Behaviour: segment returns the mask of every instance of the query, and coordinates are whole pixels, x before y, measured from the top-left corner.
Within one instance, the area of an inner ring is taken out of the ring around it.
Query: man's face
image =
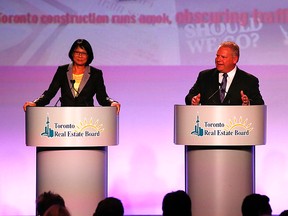
[[[233,53],[231,49],[227,47],[220,47],[217,52],[216,55],[215,59],[215,63],[216,67],[219,72],[227,73],[229,72],[235,67],[238,60],[238,57],[233,55]]]

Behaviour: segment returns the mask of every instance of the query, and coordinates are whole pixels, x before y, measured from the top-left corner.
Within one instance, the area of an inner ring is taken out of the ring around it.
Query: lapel
[[[90,66],[86,66],[84,74],[80,83],[79,90],[79,94],[80,94],[87,82],[90,76],[90,70],[91,70]]]
[[[219,80],[219,71],[215,68],[210,76],[209,80],[210,81],[206,82],[205,90],[206,88],[208,91],[207,100],[207,104],[213,105],[217,105],[221,104],[220,97],[220,92],[219,87],[220,89]]]
[[[69,85],[70,90],[73,96],[75,97],[75,90],[74,92],[73,87],[71,81],[72,79],[73,81],[72,63],[68,65],[67,78]]]
[[[215,89],[219,88],[219,83],[220,85],[219,80],[219,71],[216,69],[215,68],[213,75],[212,83],[213,81],[212,86],[212,88],[216,88]]]
[[[86,66],[85,71],[80,84],[78,92],[80,93],[78,94],[80,94],[87,82],[90,76],[90,66]],[[75,92],[72,85],[71,80],[73,80],[73,75],[72,64],[73,63],[69,64],[67,74],[68,83],[69,83],[70,90],[74,97],[76,96],[75,93]]]

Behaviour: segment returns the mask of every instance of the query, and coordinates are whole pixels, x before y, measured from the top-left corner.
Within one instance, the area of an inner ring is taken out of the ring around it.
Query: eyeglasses
[[[74,55],[81,56],[85,57],[89,55],[88,54],[84,52],[74,51]]]

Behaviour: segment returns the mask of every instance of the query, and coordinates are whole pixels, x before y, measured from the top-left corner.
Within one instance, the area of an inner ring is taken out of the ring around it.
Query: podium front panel
[[[175,105],[174,110],[174,143],[176,144],[200,146],[219,145],[233,145],[237,146],[242,145],[261,145],[266,143],[266,106],[201,106],[203,105],[195,106]]]
[[[65,147],[74,147],[97,146],[109,146],[118,144],[118,117],[115,107],[28,107],[26,113],[26,146]]]

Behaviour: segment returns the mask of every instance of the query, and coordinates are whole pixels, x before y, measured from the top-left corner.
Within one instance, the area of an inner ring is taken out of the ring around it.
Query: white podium
[[[36,190],[37,196],[44,192],[51,191],[60,194],[64,199],[67,207],[72,215],[93,215],[99,201],[103,199],[107,196],[107,146],[118,145],[118,118],[115,107],[28,107],[26,113],[26,146],[37,146],[36,167]]]
[[[241,207],[244,197],[254,192],[254,164],[254,149],[255,145],[261,145],[266,143],[266,106],[195,106],[175,105],[174,110],[174,143],[180,145],[185,145],[185,171],[186,179],[185,184],[186,190],[192,201],[192,212],[193,216],[213,216],[217,215],[226,216],[241,216]]]

